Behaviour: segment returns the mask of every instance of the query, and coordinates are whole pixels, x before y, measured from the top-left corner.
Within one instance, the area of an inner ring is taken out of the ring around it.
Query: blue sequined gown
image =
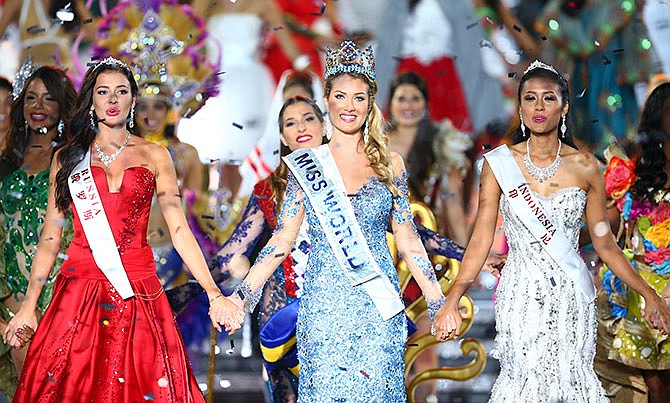
[[[307,266],[297,325],[298,351],[300,366],[299,402],[405,402],[404,377],[404,346],[407,336],[405,315],[401,313],[386,321],[381,316],[371,299],[362,288],[352,286],[336,259],[309,200],[305,196],[304,203],[312,247]],[[371,179],[354,195],[349,196],[357,219],[381,270],[389,277],[394,285],[398,288],[398,277],[386,240],[386,231],[392,215],[393,199],[385,184],[376,179]],[[300,187],[294,177],[290,174],[286,194],[301,194]]]

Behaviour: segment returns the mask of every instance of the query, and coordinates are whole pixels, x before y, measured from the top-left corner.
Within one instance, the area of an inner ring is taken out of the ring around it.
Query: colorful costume
[[[603,289],[600,296],[601,306],[599,337],[599,344],[604,350],[599,354],[604,361],[603,365],[596,367],[601,377],[616,384],[620,384],[644,393],[646,389],[643,378],[638,370],[670,370],[670,344],[667,336],[656,330],[650,329],[640,314],[644,303],[639,294],[626,286],[605,266],[601,272]],[[635,162],[622,155],[611,157],[605,173],[607,196],[614,200],[617,209],[621,212],[621,224],[618,236],[625,253],[641,277],[659,294],[663,291],[670,279],[670,239],[667,234],[670,223],[670,194],[665,190],[658,192],[653,201],[636,200],[629,189],[635,181]],[[608,367],[606,360],[613,360],[630,367],[624,371],[624,376],[620,376]]]
[[[172,311],[157,277],[152,251],[147,242],[146,232],[151,200],[155,185],[153,173],[144,167],[127,168],[119,193],[108,192],[106,174],[102,168],[93,166],[91,170],[126,272],[136,296],[123,300],[95,263],[90,246],[82,229],[78,212],[74,209],[74,237],[67,253],[68,257],[56,280],[52,302],[45,314],[31,344],[14,402],[101,401],[105,399],[116,401],[204,402],[188,362],[184,346],[174,321]]]

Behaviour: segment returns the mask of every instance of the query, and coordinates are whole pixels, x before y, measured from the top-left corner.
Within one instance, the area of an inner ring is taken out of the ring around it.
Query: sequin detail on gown
[[[496,293],[496,308],[497,350],[494,354],[499,358],[501,366],[500,374],[493,388],[490,402],[581,402],[588,403],[609,401],[593,369],[596,340],[595,302],[587,300],[570,278],[560,270],[511,209],[507,199],[502,195],[500,206],[510,250]],[[534,195],[558,227],[577,248],[581,219],[586,203],[586,193],[578,188],[564,188],[549,197]]]
[[[309,224],[308,235],[312,245],[304,281],[297,326],[298,348],[300,368],[299,402],[405,402],[404,377],[404,346],[407,336],[405,315],[399,314],[388,320],[384,321],[370,298],[361,287],[353,287],[331,251],[327,238],[309,201],[305,198],[306,217]],[[393,199],[385,184],[376,179],[371,179],[350,199],[358,222],[381,269],[398,288],[398,277],[386,242],[386,230],[391,217]],[[298,183],[291,173],[287,187],[287,195],[300,192]]]

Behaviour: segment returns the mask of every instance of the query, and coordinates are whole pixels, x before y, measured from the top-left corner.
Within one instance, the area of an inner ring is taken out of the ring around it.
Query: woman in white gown
[[[203,162],[218,161],[223,167],[221,185],[229,188],[235,194],[239,186],[240,178],[237,169],[262,136],[270,109],[275,84],[269,69],[260,61],[258,53],[264,28],[274,29],[285,52],[290,55],[297,67],[306,68],[299,63],[305,59],[287,33],[283,32],[280,12],[272,0],[241,0],[236,2],[222,1],[217,2],[196,0],[191,4],[197,15],[208,16],[207,25],[208,33],[207,52],[209,60],[220,65],[220,78],[219,95],[208,100],[205,106],[192,117],[191,121],[204,123],[200,127],[207,130],[207,136],[200,130],[188,130],[188,122],[179,131],[180,138],[196,147]]]
[[[554,68],[536,61],[526,71],[521,79],[518,94],[521,127],[515,134],[510,147],[503,145],[485,155],[477,220],[459,274],[443,308],[438,312],[434,330],[437,338],[445,340],[454,332],[458,337],[461,323],[458,302],[480,270],[488,253],[495,230],[498,208],[502,214],[509,245],[509,255],[496,292],[496,317],[498,353],[502,369],[489,399],[493,402],[608,402],[593,369],[596,338],[594,287],[587,268],[577,251],[580,223],[583,213],[596,251],[613,272],[646,300],[646,319],[652,327],[664,332],[670,330],[670,309],[637,274],[616,244],[609,228],[605,204],[605,188],[601,165],[591,154],[576,150],[565,122],[569,98],[567,82]]]

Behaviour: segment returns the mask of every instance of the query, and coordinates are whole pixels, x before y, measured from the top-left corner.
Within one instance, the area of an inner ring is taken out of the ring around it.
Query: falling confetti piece
[[[599,119],[594,119],[590,122],[592,123],[596,123],[599,122]]]
[[[522,29],[518,26],[515,24],[513,26],[514,30],[516,30],[518,32],[522,32]]]
[[[273,155],[275,155],[279,154],[280,150],[274,150],[273,153]]]
[[[598,47],[600,46],[600,42],[596,40],[595,39],[594,44],[597,48]]]
[[[481,39],[479,43],[479,46],[482,48],[486,47],[488,48],[492,48],[493,46],[491,42],[485,39]]]
[[[232,125],[237,128],[241,130],[243,130],[243,125],[233,122]]]
[[[108,326],[110,323],[109,319],[105,318],[101,320],[100,323],[103,326]]]
[[[410,346],[419,346],[419,344],[415,343],[410,343],[406,345]]]
[[[71,3],[68,3],[66,6],[56,12],[56,16],[60,21],[65,22],[70,22],[74,20],[74,14],[71,8]]]
[[[83,21],[84,24],[89,24],[93,22],[93,20],[94,19],[90,18]]]
[[[39,26],[35,25],[30,27],[26,30],[29,34],[33,34],[33,35],[45,32],[47,30],[44,28],[40,28]]]
[[[106,303],[100,303],[100,307],[106,311],[109,311],[117,308],[117,306],[113,304],[104,302]]]
[[[360,369],[360,373],[367,378],[370,378],[369,373],[368,375],[365,371],[361,370]]]
[[[284,27],[282,26],[278,26],[273,28],[274,31],[278,31],[284,29]]]
[[[577,98],[582,98],[587,90],[587,88],[584,88],[577,96]]]
[[[548,38],[547,37],[543,35],[542,37],[541,35],[541,39],[544,41],[546,41]]]
[[[214,218],[213,216],[209,215],[201,215],[201,218],[204,219],[208,219],[213,220]]]
[[[159,387],[163,388],[168,386],[168,380],[166,378],[162,377],[158,379],[158,383],[157,381]]]
[[[517,73],[515,72],[509,72],[508,75],[509,78],[513,78],[516,77]]]
[[[31,148],[41,148],[44,146],[40,145],[32,145]]]
[[[155,400],[155,395],[152,393],[148,393],[143,396],[145,400]]]
[[[550,281],[553,287],[554,286],[555,288],[556,284],[556,283],[553,277],[550,277]]]
[[[608,65],[612,63],[612,61],[604,55],[602,55],[603,63],[604,65]]]
[[[124,383],[125,381],[125,379],[123,378],[118,378],[118,380],[120,383]]]
[[[68,255],[64,253],[60,252],[61,253],[58,253],[57,257],[61,259],[66,260],[68,257]]]
[[[470,29],[474,27],[478,24],[478,22],[474,22],[470,24],[466,27],[466,29]]]
[[[619,53],[624,51],[624,49],[623,48],[619,48],[614,50],[613,49],[612,53]]]

